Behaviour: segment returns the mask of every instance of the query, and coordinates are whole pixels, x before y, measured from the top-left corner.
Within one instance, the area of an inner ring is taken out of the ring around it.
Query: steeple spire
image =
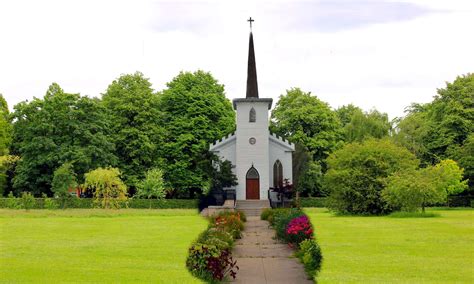
[[[256,71],[255,54],[254,50],[253,35],[251,30],[250,32],[249,44],[248,63],[247,85],[246,94],[246,98],[258,98],[258,92],[257,75]],[[251,26],[254,20],[250,17],[249,21]]]

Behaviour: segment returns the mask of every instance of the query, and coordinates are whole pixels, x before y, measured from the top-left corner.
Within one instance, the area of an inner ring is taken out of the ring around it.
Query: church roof
[[[258,91],[257,76],[256,69],[255,54],[254,50],[253,35],[251,31],[250,34],[249,43],[248,64],[247,81],[246,98],[258,98]]]

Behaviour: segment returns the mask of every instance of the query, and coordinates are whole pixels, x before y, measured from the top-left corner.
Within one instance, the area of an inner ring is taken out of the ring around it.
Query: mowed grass
[[[335,216],[324,209],[312,209],[306,208],[306,212],[310,217],[315,229],[316,236],[322,248],[324,259],[322,269],[318,277],[318,283],[474,283],[474,210],[470,209],[456,210],[440,210],[432,209],[427,212],[439,214],[439,217],[422,218],[368,217],[342,216]]]
[[[115,283],[193,283],[200,282],[189,274],[185,267],[185,261],[189,245],[207,225],[207,221],[198,215],[196,210],[136,210],[130,209],[118,210],[84,209],[51,211],[47,210],[32,210],[28,212],[21,210],[4,210],[0,211],[0,282],[13,283],[35,282],[39,283],[78,282]]]

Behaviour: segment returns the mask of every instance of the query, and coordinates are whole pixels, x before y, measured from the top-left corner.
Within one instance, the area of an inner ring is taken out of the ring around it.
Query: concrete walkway
[[[236,278],[233,282],[236,283],[315,283],[308,279],[303,267],[299,260],[293,256],[294,252],[287,244],[283,244],[273,239],[275,232],[266,221],[261,221],[259,217],[247,217],[242,239],[236,241],[235,247],[233,251],[233,255],[236,260],[239,267]]]

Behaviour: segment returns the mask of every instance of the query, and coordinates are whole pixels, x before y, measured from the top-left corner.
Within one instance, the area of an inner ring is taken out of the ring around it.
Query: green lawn
[[[207,221],[199,216],[195,210],[96,210],[78,209],[61,211],[33,210],[29,212],[22,210],[0,210],[0,282],[16,283],[21,282],[48,283],[69,282],[150,283],[189,283],[198,282],[185,269],[185,260],[190,243],[207,225]]]
[[[197,215],[196,210],[99,210],[78,209],[53,211],[43,210],[0,210],[0,282],[33,282],[37,283],[82,282],[134,283],[138,282],[159,283],[190,283],[197,282],[187,271],[184,264],[188,246],[207,225],[207,221]],[[429,218],[350,217],[335,217],[323,209],[305,209],[311,218],[325,259],[318,279],[319,283],[355,282],[360,283],[418,283],[422,282],[439,283],[474,283],[474,210],[435,210],[441,217]]]
[[[470,209],[458,210],[432,210],[428,211],[438,213],[441,217],[427,218],[411,218],[334,216],[325,209],[304,209],[312,220],[317,238],[322,248],[324,259],[323,266],[318,278],[318,283],[459,283],[474,283],[474,210]]]

